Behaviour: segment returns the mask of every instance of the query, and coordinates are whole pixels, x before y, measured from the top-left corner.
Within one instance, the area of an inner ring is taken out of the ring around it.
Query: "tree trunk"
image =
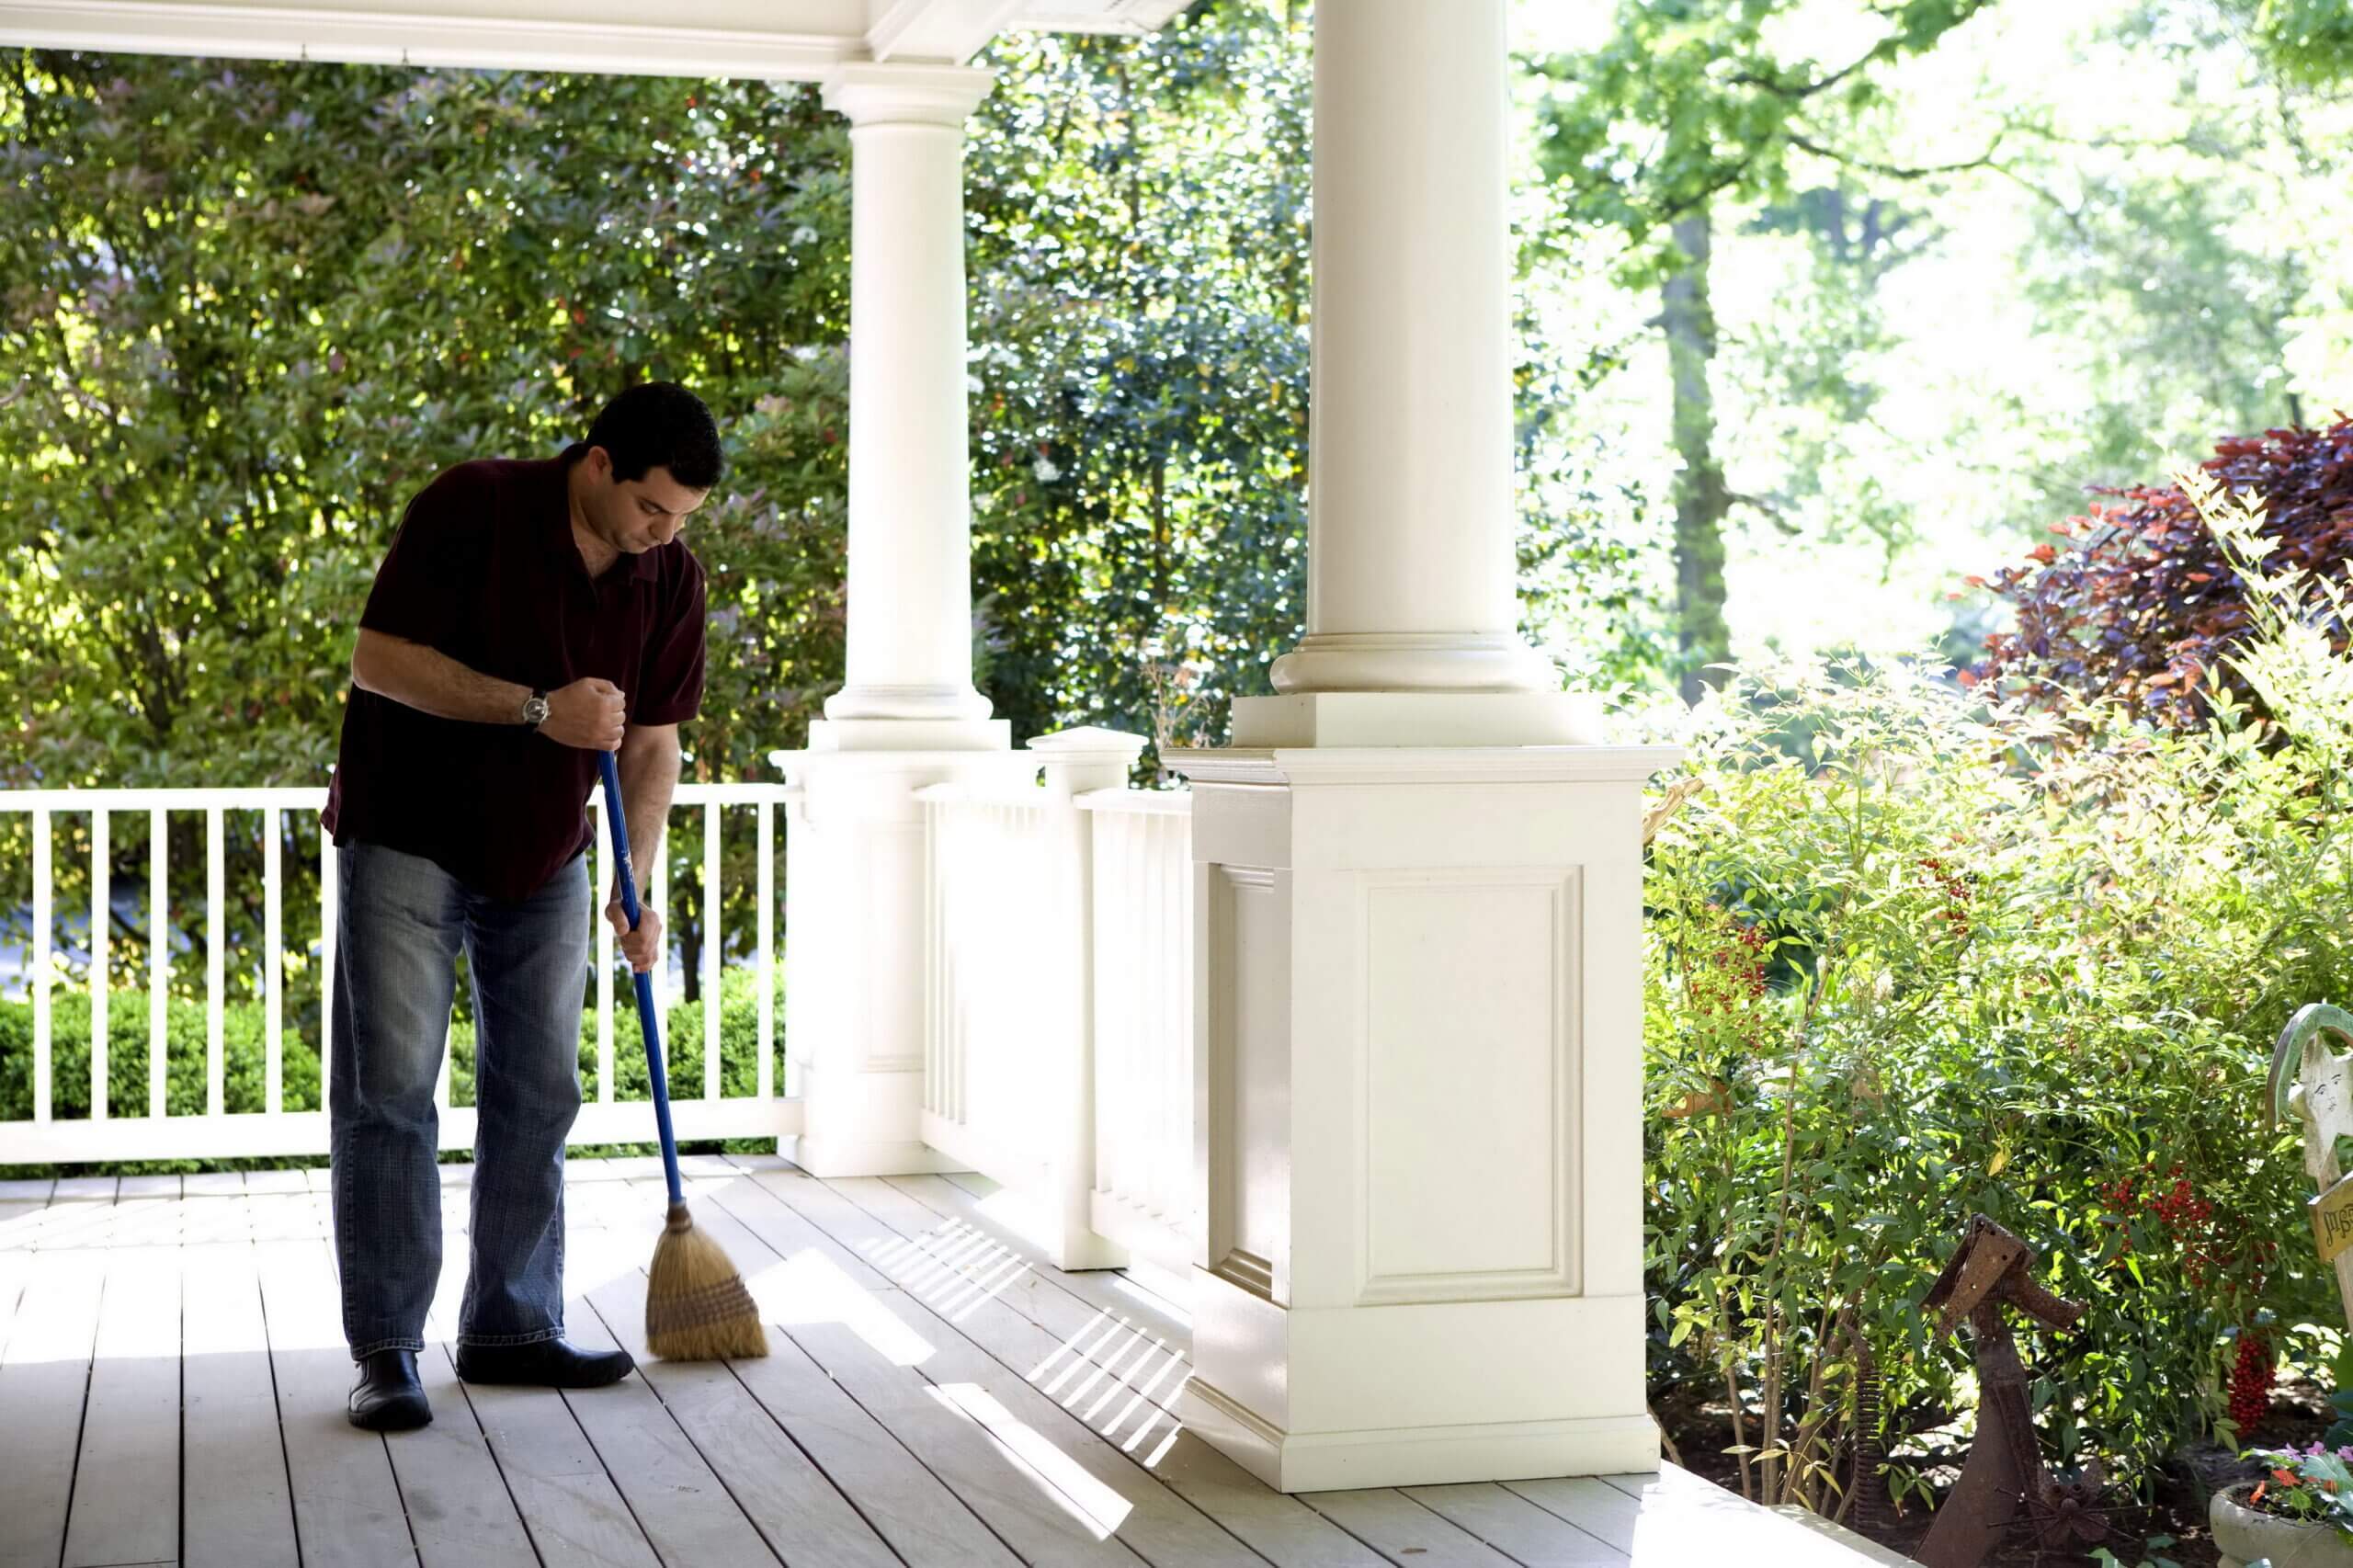
[[[1721,685],[1721,675],[1703,676],[1703,666],[1729,661],[1730,647],[1725,618],[1723,521],[1730,505],[1725,477],[1712,449],[1715,423],[1708,370],[1716,349],[1716,330],[1708,290],[1711,236],[1709,211],[1704,208],[1676,222],[1671,232],[1682,263],[1662,284],[1662,322],[1667,339],[1673,393],[1673,438],[1681,463],[1675,485],[1678,646],[1681,653],[1681,692],[1687,702],[1698,702],[1705,682]]]

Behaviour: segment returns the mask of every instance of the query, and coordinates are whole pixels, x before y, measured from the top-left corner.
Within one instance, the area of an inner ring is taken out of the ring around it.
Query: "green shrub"
[[[145,991],[117,990],[109,996],[108,1022],[108,1115],[119,1118],[144,1118],[148,1105],[150,1002]],[[85,990],[51,993],[51,1110],[58,1119],[87,1119],[90,1111],[90,999]],[[206,1109],[207,1014],[204,1003],[174,999],[167,1006],[165,1035],[165,1103],[168,1115],[201,1114]],[[260,1112],[266,1107],[264,1007],[255,1004],[228,1004],[223,1008],[223,1101],[229,1112]],[[32,1115],[33,1008],[29,1002],[0,1003],[0,1119],[25,1119]],[[320,1104],[316,1049],[290,1026],[281,1040],[283,1102],[289,1110],[316,1109]]]
[[[108,1016],[109,1116],[142,1119],[147,1111],[150,1012],[145,991],[113,992]],[[86,992],[59,990],[51,997],[51,1113],[61,1121],[89,1117],[90,1002]],[[722,1096],[747,1097],[757,1092],[758,976],[750,969],[727,969],[721,974]],[[201,1001],[173,1000],[166,1012],[166,1108],[169,1115],[200,1115],[206,1108],[207,1012]],[[231,1114],[266,1109],[265,1011],[259,1004],[227,1004],[223,1009],[223,1106]],[[30,1002],[0,1002],[0,1121],[28,1119],[32,1114],[33,1010]],[[699,1098],[703,1088],[702,1001],[670,1006],[664,1023],[666,1074],[674,1099]],[[614,989],[613,1044],[615,1098],[626,1101],[650,1099],[649,1081],[632,987],[618,974]],[[282,1032],[282,1099],[286,1110],[315,1110],[321,1107],[317,1051],[290,1018]],[[460,1107],[473,1104],[474,1028],[470,1020],[456,1019],[451,1029],[451,1101]],[[596,1014],[583,1011],[579,1057],[584,1097],[596,1097]],[[780,966],[774,1006],[774,1085],[785,1093],[784,1006]],[[141,1162],[140,1170],[196,1169],[196,1162]],[[0,1165],[0,1170],[26,1174],[52,1168]]]
[[[2028,711],[1904,667],[1748,674],[1710,706],[1654,836],[1650,874],[1647,1246],[1658,1397],[1730,1401],[1753,1494],[1839,1507],[1859,1335],[1884,1378],[1893,1488],[1924,1489],[1920,1470],[1964,1438],[1973,1384],[1964,1343],[1937,1339],[1918,1303],[1972,1212],[1984,1211],[2038,1249],[2042,1281],[2089,1308],[2080,1334],[2028,1346],[2040,1423],[2060,1460],[2093,1458],[2141,1482],[2180,1437],[2226,1424],[2223,1378],[2243,1331],[2317,1363],[2341,1322],[2330,1276],[2313,1259],[2294,1133],[2266,1125],[2262,1092],[2271,1040],[2300,1004],[2353,997],[2353,864],[2339,839],[2353,795],[2353,673],[2290,585],[2247,574],[2260,630],[2239,660],[2270,717],[2258,720],[2214,681],[2211,726],[2181,733],[2140,723],[2115,704]]]

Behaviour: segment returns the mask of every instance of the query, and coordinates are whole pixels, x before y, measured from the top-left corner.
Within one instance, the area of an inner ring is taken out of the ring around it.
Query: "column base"
[[[823,1178],[939,1174],[968,1170],[968,1165],[919,1142],[859,1142],[845,1139],[819,1139],[805,1134],[780,1141],[780,1150],[794,1165],[810,1175]]]
[[[1381,1307],[1286,1307],[1220,1274],[1198,1268],[1193,1272],[1194,1371],[1178,1415],[1210,1442],[1276,1489],[1287,1492],[1620,1473],[1656,1467],[1659,1434],[1646,1406],[1643,1377],[1643,1296],[1552,1297],[1523,1301],[1431,1301]]]
[[[1267,1485],[1289,1493],[1591,1475],[1620,1475],[1654,1470],[1661,1459],[1658,1429],[1649,1415],[1452,1426],[1403,1427],[1321,1434],[1290,1434],[1271,1426],[1196,1376],[1180,1396],[1180,1415],[1187,1426]]]
[[[1173,753],[1167,761],[1194,782],[1195,1062],[1199,1238],[1192,1278],[1196,1419],[1208,1440],[1283,1491],[1440,1483],[1646,1469],[1658,1444],[1645,1404],[1642,1199],[1641,781],[1676,754],[1655,746],[1323,747]]]
[[[1604,727],[1599,696],[1552,691],[1444,692],[1404,691],[1301,691],[1279,696],[1239,698],[1233,701],[1232,745],[1235,748],[1583,745],[1601,744]]]
[[[1549,660],[1509,632],[1310,632],[1293,651],[1274,660],[1268,676],[1277,691],[1286,694],[1318,692],[1546,692],[1557,688],[1560,677]]]
[[[828,719],[838,721],[875,720],[880,721],[949,722],[986,720],[992,710],[987,699],[968,684],[875,685],[850,684],[826,699],[824,710]]]
[[[972,719],[830,718],[811,722],[807,752],[823,754],[859,752],[925,753],[978,751],[1010,751],[1010,721],[986,717]],[[795,756],[788,752],[770,753],[772,762]]]

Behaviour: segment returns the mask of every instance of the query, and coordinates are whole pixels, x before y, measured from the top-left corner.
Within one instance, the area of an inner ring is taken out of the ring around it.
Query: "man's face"
[[[587,456],[596,483],[591,490],[597,529],[610,544],[631,555],[669,543],[682,529],[688,515],[702,504],[709,492],[688,488],[675,480],[667,467],[653,467],[641,479],[617,480],[609,456],[602,448],[594,448]]]

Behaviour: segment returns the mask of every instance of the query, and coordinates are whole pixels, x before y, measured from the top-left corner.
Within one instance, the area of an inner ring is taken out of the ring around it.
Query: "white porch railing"
[[[1188,791],[1088,791],[1074,802],[1090,821],[1092,874],[1092,996],[1095,1165],[1089,1210],[1094,1231],[1179,1274],[1191,1265],[1199,1233],[1194,1063],[1192,797]]]
[[[0,1120],[0,1164],[319,1154],[329,1149],[325,1112],[286,1109],[283,1079],[285,1020],[281,812],[298,812],[314,824],[326,791],[313,788],[0,790],[0,811],[30,814],[33,917],[28,975],[32,1007],[31,1119]],[[706,897],[702,949],[702,1094],[672,1101],[679,1138],[786,1137],[801,1131],[800,1102],[777,1096],[775,1048],[777,806],[794,793],[782,784],[679,784],[672,811],[701,809],[704,888],[721,885],[722,812],[747,808],[756,815],[756,922],[752,965],[756,975],[758,1059],[756,1094],[724,1098],[721,1091],[722,899]],[[149,942],[146,1100],[130,1115],[108,1101],[108,915],[111,908],[110,842],[115,818],[144,814],[149,840],[149,915],[164,939]],[[226,963],[224,818],[229,812],[264,812],[262,988],[265,1035],[264,1109],[232,1113],[224,1108]],[[59,1119],[53,1113],[53,819],[80,812],[91,818],[89,1116]],[[173,812],[203,813],[208,878],[203,920],[206,980],[205,1108],[199,1114],[166,1113],[167,1020],[172,960],[168,825]],[[596,1076],[571,1137],[578,1144],[651,1141],[650,1104],[616,1100],[613,1028],[615,942],[596,897]],[[320,966],[321,1085],[328,1081],[337,893],[332,841],[319,831],[321,939],[304,948]],[[442,1147],[471,1148],[475,1131],[472,1108],[450,1106],[449,1054],[446,1051],[437,1091]],[[599,789],[590,796],[598,833],[590,869],[593,888],[602,890],[611,879],[609,834]],[[653,867],[653,906],[667,908],[668,851]],[[697,1043],[665,1039],[674,1060]],[[656,994],[672,999],[665,959]]]
[[[1138,1256],[1180,1271],[1192,1262],[1199,1229],[1195,1135],[1190,795],[1125,788],[1141,740],[1083,729],[1031,743],[1045,782],[995,792],[948,784],[920,791],[926,830],[924,1141],[1040,1204],[1058,1234],[1058,1263],[1097,1267]],[[32,868],[30,1119],[0,1121],[0,1164],[322,1154],[329,1145],[325,1113],[287,1107],[283,812],[301,813],[295,833],[312,833],[325,793],[308,788],[0,792],[0,810],[29,813]],[[706,901],[700,1039],[665,1040],[674,1063],[701,1055],[701,1095],[672,1100],[680,1138],[790,1137],[802,1130],[802,1106],[776,1082],[777,807],[796,798],[783,784],[680,784],[674,809],[702,813],[703,886],[722,883],[722,820],[744,811],[756,817],[756,927],[751,946],[758,1004],[758,1081],[752,1096],[722,1094],[722,935],[718,898]],[[145,1096],[136,1109],[108,1103],[107,955],[112,841],[139,815],[149,837],[148,909],[165,938],[149,944]],[[89,820],[91,845],[89,1114],[56,1115],[53,823],[77,812]],[[572,1138],[576,1144],[645,1141],[652,1123],[647,1105],[616,1098],[615,942],[597,899],[593,1078]],[[205,967],[204,1108],[172,1115],[165,1100],[174,934],[201,932]],[[265,1054],[261,1110],[226,1108],[225,1000],[231,962],[259,970]],[[262,951],[228,951],[227,813],[262,812]],[[170,826],[174,812],[202,813],[208,878],[204,904],[182,928],[170,906]],[[333,1015],[336,881],[331,845],[319,834],[321,938],[294,948],[320,966],[319,1021]],[[451,1103],[449,1052],[436,1090],[443,1147],[471,1147],[475,1114]],[[599,793],[591,876],[600,890],[610,877],[610,846]],[[672,851],[652,867],[654,905],[667,908]],[[675,1000],[667,973],[656,972],[656,994]]]
[[[928,966],[924,1142],[1032,1199],[1056,1221],[1062,1267],[1105,1267],[1130,1252],[1180,1271],[1192,1262],[1197,1225],[1192,1053],[1190,795],[1132,790],[1120,783],[1142,743],[1108,731],[1083,730],[1034,741],[1045,784],[996,793],[946,784],[921,791],[926,835],[926,950]]]
[[[1075,884],[1063,843],[1072,812],[1049,806],[1045,790],[1035,788],[999,797],[968,795],[944,784],[922,791],[926,821],[926,1006],[924,1142],[1009,1186],[1036,1189],[1065,1153],[1055,1145],[1057,1088],[1065,1074],[1069,1028],[1055,1027],[1082,975],[1076,963]]]

